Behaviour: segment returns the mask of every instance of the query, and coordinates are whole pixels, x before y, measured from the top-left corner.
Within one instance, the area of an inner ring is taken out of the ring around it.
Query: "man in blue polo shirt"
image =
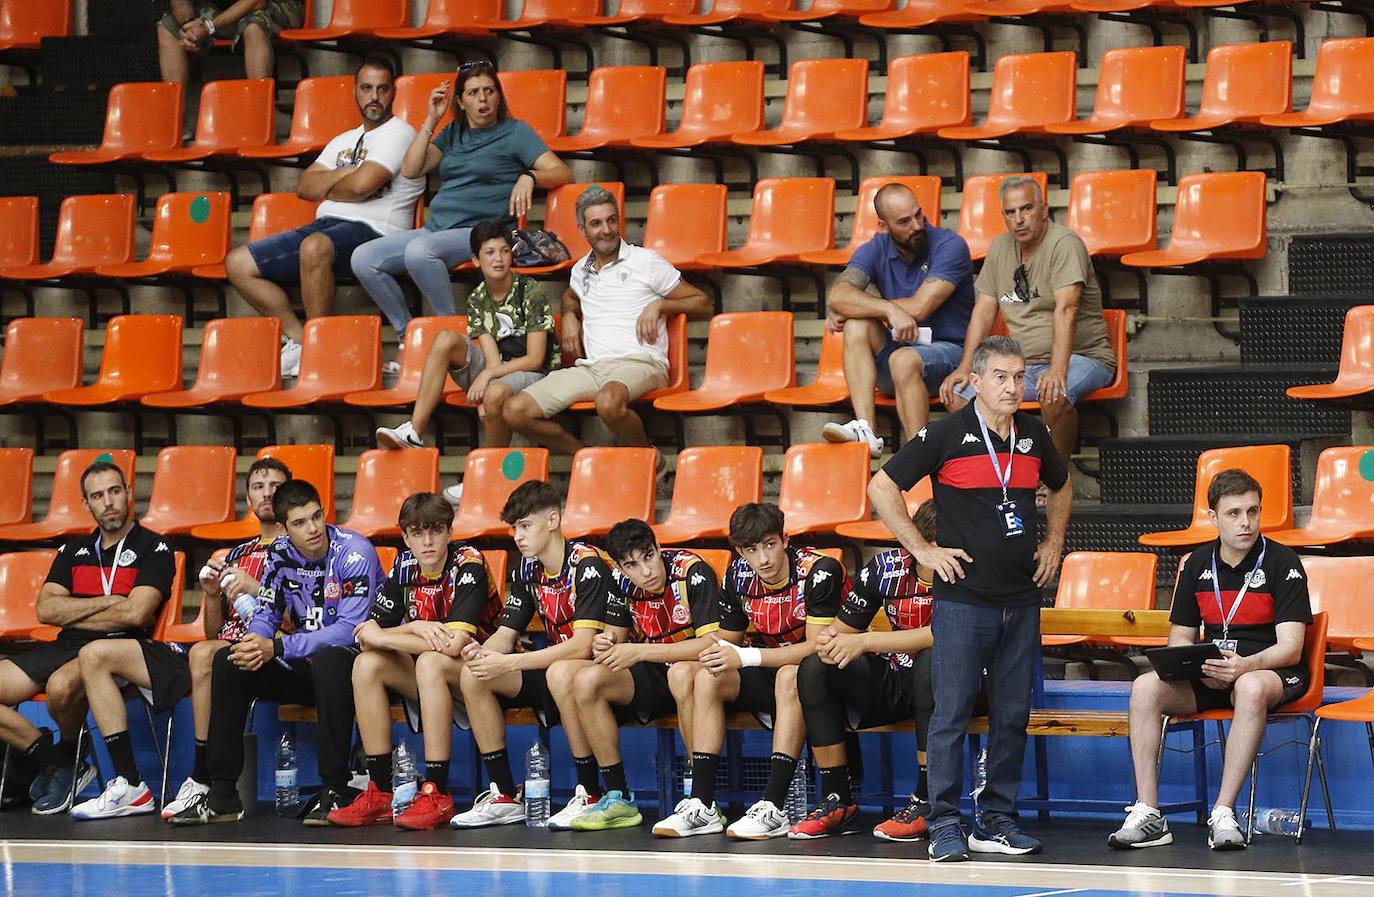
[[[913,191],[897,182],[879,189],[874,200],[881,232],[859,248],[827,294],[827,329],[844,332],[844,367],[854,413],[852,422],[826,424],[821,433],[830,442],[858,441],[867,443],[874,458],[882,453],[883,441],[873,433],[875,386],[895,398],[905,441],[928,423],[930,394],[937,392],[943,380],[960,365],[966,355],[964,345],[975,298],[969,249],[961,236],[928,222]],[[881,298],[875,298],[867,289],[875,284]]]

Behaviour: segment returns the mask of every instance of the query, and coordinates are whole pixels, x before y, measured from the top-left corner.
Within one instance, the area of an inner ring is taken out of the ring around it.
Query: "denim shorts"
[[[889,333],[889,339],[875,356],[877,375],[876,385],[884,396],[895,397],[895,387],[889,366],[890,359],[895,352],[904,349],[914,350],[922,358],[923,378],[929,393],[935,396],[946,377],[954,371],[963,358],[964,345],[946,341],[936,341],[923,345],[912,343],[899,343],[891,339]]]
[[[263,278],[278,284],[294,284],[299,282],[300,246],[306,237],[316,233],[323,233],[333,244],[335,253],[333,266],[336,274],[347,275],[351,272],[350,261],[355,248],[382,236],[368,223],[326,216],[317,219],[299,228],[270,236],[246,245]]]
[[[1081,397],[1110,384],[1114,376],[1100,363],[1081,355],[1073,354],[1070,358],[1070,362],[1066,382],[1068,400],[1071,405],[1077,404]],[[1048,370],[1049,364],[1027,364],[1025,371],[1025,384],[1024,401],[1040,401],[1037,386],[1039,378]]]

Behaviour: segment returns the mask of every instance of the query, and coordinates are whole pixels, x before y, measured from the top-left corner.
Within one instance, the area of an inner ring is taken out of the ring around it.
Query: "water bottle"
[[[234,611],[242,622],[246,625],[250,622],[257,606],[256,596],[246,593],[241,595],[234,601],[233,606]]]
[[[1281,835],[1296,837],[1302,817],[1297,809],[1272,808],[1268,809],[1260,809],[1256,812],[1255,831],[1273,835]]]
[[[808,812],[808,782],[806,756],[801,756],[798,760],[792,779],[789,785],[784,810],[791,824],[796,824],[803,820]]]
[[[526,772],[524,786],[524,800],[527,826],[542,828],[547,826],[550,813],[549,768],[549,756],[540,739],[536,738],[526,754]]]
[[[977,757],[974,774],[974,785],[970,795],[976,803],[987,782],[987,750],[984,746]]]
[[[295,814],[299,801],[297,752],[290,731],[284,731],[277,748],[275,767],[275,812],[281,816],[291,816]]]
[[[398,814],[404,811],[414,800],[418,787],[418,776],[414,758],[405,741],[401,741],[394,750],[392,755],[393,777],[392,785],[393,803],[393,813]]]

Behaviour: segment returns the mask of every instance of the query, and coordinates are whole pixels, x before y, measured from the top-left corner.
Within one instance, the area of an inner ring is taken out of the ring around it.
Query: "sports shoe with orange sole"
[[[914,842],[928,837],[928,830],[925,817],[929,810],[929,804],[912,796],[906,808],[900,811],[890,819],[873,828],[873,836],[885,840],[899,842]]]
[[[392,821],[392,793],[380,791],[374,782],[369,782],[368,788],[347,805],[331,811],[326,818],[330,824],[347,827],[357,827]]]

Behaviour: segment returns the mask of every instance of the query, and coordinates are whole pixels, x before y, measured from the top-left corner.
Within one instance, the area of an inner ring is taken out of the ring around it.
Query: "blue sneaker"
[[[83,760],[73,776],[72,766],[65,764],[53,768],[46,791],[33,803],[32,812],[37,815],[50,815],[68,812],[72,805],[74,797],[80,794],[94,780],[96,772],[94,766]]]
[[[575,831],[597,831],[638,826],[642,823],[642,816],[635,803],[633,794],[624,795],[619,790],[612,790],[605,793],[597,803],[589,807],[571,821],[571,829]]]
[[[960,822],[956,820],[939,823],[929,829],[928,858],[933,862],[957,862],[969,860],[969,848]]]
[[[1025,834],[1010,815],[998,813],[977,813],[975,817],[973,831],[969,841],[969,847],[973,852],[994,854],[1013,855],[1037,854],[1043,850],[1041,842]]]
[[[59,766],[44,767],[32,781],[28,790],[29,797],[31,802],[35,802],[41,798],[47,791],[50,786],[52,775],[56,772]]]

